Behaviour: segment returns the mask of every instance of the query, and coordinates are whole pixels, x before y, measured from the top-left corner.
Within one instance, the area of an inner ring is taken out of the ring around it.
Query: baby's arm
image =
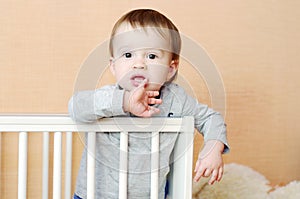
[[[69,102],[69,107],[68,105],[70,115],[74,121],[85,122],[93,122],[100,118],[107,117],[126,115],[123,109],[123,104],[124,90],[119,89],[116,85],[109,85],[98,89],[94,90],[79,91],[73,95]]]
[[[223,164],[222,153],[228,151],[228,147],[226,135],[226,126],[224,122],[223,117],[217,112],[213,110],[206,105],[198,103],[198,101],[193,98],[189,96],[185,95],[187,97],[184,99],[183,110],[184,108],[183,115],[193,115],[195,119],[195,128],[203,134],[205,143],[203,148],[200,152],[195,167],[195,174],[194,181],[198,181],[202,177],[211,177],[208,184],[213,184],[217,179],[217,181],[221,180],[223,173]]]
[[[160,93],[157,91],[146,91],[145,89],[146,81],[135,89],[129,92],[118,88],[118,86],[105,86],[99,89],[94,90],[80,91],[73,95],[69,102],[69,113],[73,120],[81,122],[93,122],[100,118],[118,116],[126,116],[130,112],[137,116],[145,117],[149,117],[159,112],[160,110],[147,104],[160,104],[162,100],[154,98]]]
[[[224,166],[223,163],[222,154],[228,150],[228,147],[226,135],[226,126],[222,117],[219,113],[209,108],[205,105],[198,104],[199,109],[203,109],[200,111],[203,115],[196,114],[195,121],[197,129],[203,134],[205,143],[203,148],[200,152],[196,163],[195,170],[196,173],[194,179],[197,183],[201,177],[210,177],[209,184],[213,184],[216,180],[220,181],[223,175]]]
[[[203,109],[199,113],[203,114],[196,114],[195,118],[196,128],[203,134],[205,143],[203,148],[200,152],[196,163],[195,170],[196,173],[194,179],[197,183],[201,177],[210,177],[209,184],[213,184],[216,180],[220,181],[223,175],[223,163],[222,154],[228,150],[228,147],[226,135],[226,126],[222,117],[219,113],[214,111],[206,106],[207,105],[202,105],[198,104],[198,110]]]

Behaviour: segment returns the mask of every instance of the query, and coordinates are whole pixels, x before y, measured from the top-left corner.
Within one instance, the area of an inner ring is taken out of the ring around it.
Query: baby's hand
[[[211,141],[207,141],[203,149],[199,155],[199,157],[196,163],[195,169],[194,172],[196,172],[194,179],[195,182],[198,182],[201,177],[207,177],[211,176],[211,177],[208,183],[211,185],[216,181],[220,181],[223,175],[223,164],[222,153],[224,149],[224,144],[219,141],[215,140],[209,140]]]
[[[138,87],[133,90],[129,92],[125,91],[124,100],[124,111],[130,112],[131,113],[137,116],[144,117],[150,117],[155,114],[159,113],[160,111],[159,109],[152,106],[149,106],[149,104],[161,104],[163,100],[154,98],[159,95],[159,91],[146,91],[145,87],[148,81],[146,78]]]

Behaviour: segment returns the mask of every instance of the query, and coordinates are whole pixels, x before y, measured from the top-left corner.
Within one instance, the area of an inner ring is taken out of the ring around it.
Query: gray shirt
[[[189,96],[178,84],[168,83],[163,86],[160,93],[160,97],[164,103],[155,106],[160,109],[160,113],[154,117],[173,117],[194,116],[195,120],[195,127],[204,137],[204,141],[213,140],[219,140],[225,144],[224,152],[229,151],[226,135],[226,126],[221,115],[210,108],[207,105],[201,104],[195,99]],[[75,121],[82,122],[93,122],[102,117],[131,116],[130,114],[123,111],[123,103],[124,91],[117,85],[109,85],[93,91],[82,91],[75,94],[71,99],[69,103],[69,111],[70,115]],[[120,141],[118,133],[108,133],[97,133],[96,140],[96,198],[110,198],[114,199],[118,198],[119,154],[120,154],[119,147]],[[150,195],[150,177],[151,155],[151,135],[148,133],[129,133],[129,139],[128,156],[129,160],[128,165],[128,199],[143,198],[148,199]],[[162,133],[160,136],[160,145],[159,194],[159,198],[164,198],[164,190],[166,182],[166,177],[169,171],[170,157],[178,134]],[[83,153],[76,185],[76,193],[79,197],[86,198],[86,148]]]

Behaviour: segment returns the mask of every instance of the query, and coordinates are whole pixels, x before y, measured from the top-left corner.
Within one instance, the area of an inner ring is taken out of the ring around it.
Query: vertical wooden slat
[[[152,132],[151,147],[151,199],[157,199],[158,197],[158,180],[159,162],[159,132]]]
[[[96,159],[95,155],[96,149],[95,151],[96,137],[96,132],[89,132],[88,135],[88,140],[87,163],[87,199],[94,199],[95,197],[95,159]]]
[[[127,199],[127,181],[128,163],[128,132],[121,132],[120,135],[120,153],[119,172],[119,199]]]
[[[181,130],[178,136],[175,146],[173,150],[173,163],[171,166],[170,174],[169,189],[169,194],[170,198],[175,199],[180,199],[184,198],[191,199],[192,197],[192,180],[193,148],[194,124],[194,117],[185,116],[182,121]]]
[[[20,132],[19,135],[19,142],[18,161],[18,199],[26,199],[27,191],[27,147],[28,149],[27,144],[28,136],[27,132]]]
[[[43,135],[43,167],[42,184],[42,199],[48,199],[48,189],[49,167],[49,132],[44,132]]]
[[[185,198],[192,198],[192,179],[193,155],[193,149],[194,125],[194,121],[193,117],[184,117],[183,120],[182,128],[184,129],[184,138],[186,149],[186,151],[184,157],[184,169],[183,171],[182,169],[180,173],[185,173],[184,177],[184,181],[185,187],[183,190],[185,192],[184,195]],[[179,146],[176,147],[179,148]]]
[[[71,183],[72,165],[72,132],[66,132],[66,152],[65,169],[65,199],[71,199]]]
[[[0,132],[0,194],[2,189],[2,183],[1,185],[2,179],[2,177],[1,179],[2,175],[2,156],[5,154],[2,154],[2,132]]]
[[[53,167],[53,199],[61,199],[61,179],[62,161],[62,133],[60,132],[55,132],[54,135],[54,148]]]

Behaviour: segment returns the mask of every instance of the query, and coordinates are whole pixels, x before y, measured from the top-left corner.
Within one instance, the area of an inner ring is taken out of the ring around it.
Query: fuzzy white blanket
[[[290,183],[283,187],[272,187],[269,185],[270,183],[263,175],[246,166],[231,163],[225,165],[225,170],[224,175],[220,183],[216,183],[213,185],[208,185],[208,179],[202,178],[199,183],[194,183],[193,188],[193,199],[300,199],[300,181],[294,181]]]

